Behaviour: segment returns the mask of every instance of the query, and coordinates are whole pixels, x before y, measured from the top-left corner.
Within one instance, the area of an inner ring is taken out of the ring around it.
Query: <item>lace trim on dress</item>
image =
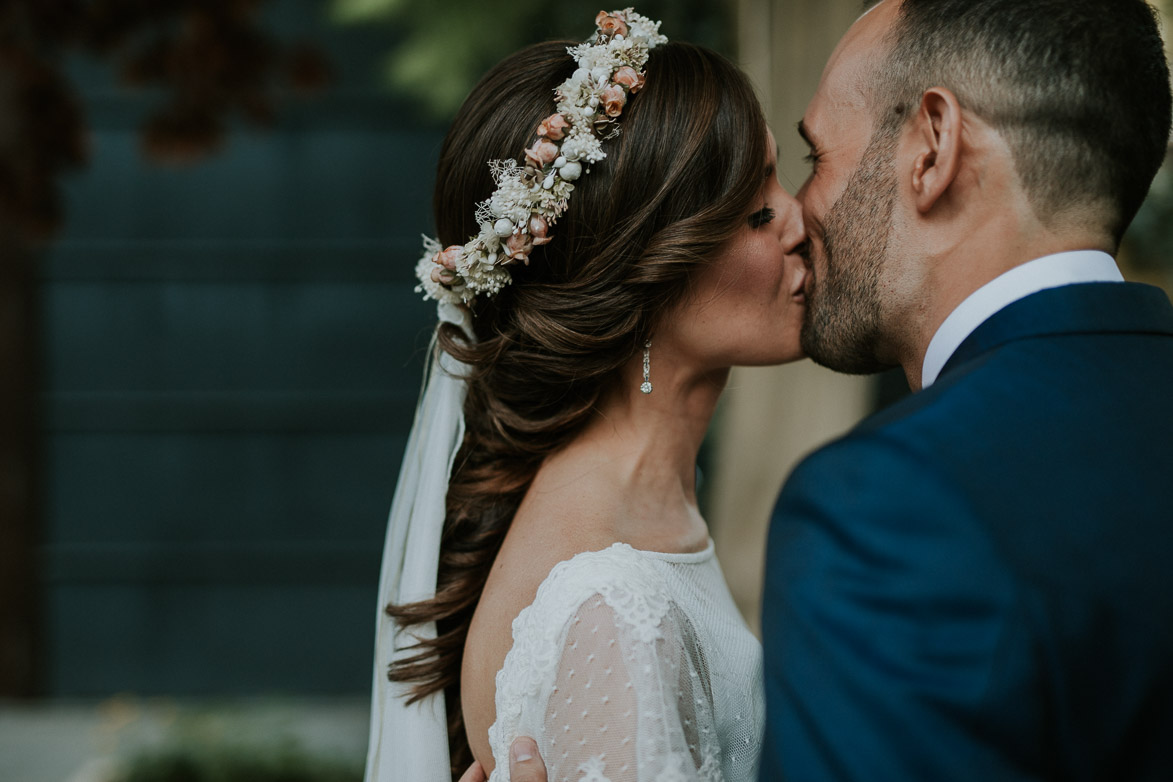
[[[497,711],[496,720],[488,729],[492,747],[506,746],[506,724],[516,724],[526,700],[536,695],[545,682],[553,679],[561,656],[561,623],[549,621],[551,616],[569,617],[589,597],[598,593],[639,640],[650,643],[660,637],[659,625],[670,609],[670,598],[661,579],[649,575],[636,550],[627,544],[617,543],[602,551],[581,553],[556,565],[540,586],[533,603],[522,610],[512,624],[513,645],[495,678]],[[600,571],[622,575],[622,579],[599,579]]]

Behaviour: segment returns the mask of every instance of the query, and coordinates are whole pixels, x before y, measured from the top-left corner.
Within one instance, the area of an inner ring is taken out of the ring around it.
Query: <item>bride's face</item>
[[[666,339],[704,369],[742,365],[747,366],[781,364],[804,357],[799,341],[805,306],[803,287],[806,271],[799,253],[806,239],[799,202],[783,189],[777,178],[775,140],[770,134],[767,175],[753,212],[739,231],[712,263],[697,274],[691,291],[682,306],[657,331],[656,340]]]

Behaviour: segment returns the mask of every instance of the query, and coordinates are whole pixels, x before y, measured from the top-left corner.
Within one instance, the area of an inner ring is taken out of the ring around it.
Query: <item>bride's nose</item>
[[[785,254],[794,254],[807,240],[801,205],[796,198],[786,193],[782,205],[780,217],[782,246]]]

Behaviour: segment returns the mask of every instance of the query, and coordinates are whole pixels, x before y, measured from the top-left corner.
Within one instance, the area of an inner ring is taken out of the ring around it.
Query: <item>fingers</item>
[[[464,774],[460,778],[458,782],[486,782],[486,778],[482,767],[479,762],[474,762]]]
[[[547,772],[534,740],[528,737],[520,737],[511,744],[510,759],[510,774],[511,782],[547,782]]]

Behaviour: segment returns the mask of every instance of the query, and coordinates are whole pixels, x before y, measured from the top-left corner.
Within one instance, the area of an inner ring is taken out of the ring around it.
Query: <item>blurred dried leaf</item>
[[[60,175],[83,165],[87,158],[83,116],[75,95],[59,72],[30,49],[13,43],[2,43],[0,47],[0,123],[0,222],[18,229],[18,234],[34,242],[45,241],[59,228],[62,218],[62,200],[55,183]]]
[[[263,28],[260,12],[269,0],[67,0],[3,0],[0,4],[0,222],[30,241],[50,239],[62,223],[62,198],[57,184],[62,175],[85,164],[86,123],[79,98],[61,66],[66,53],[75,52],[110,61],[124,86],[157,89],[162,95],[160,106],[143,119],[140,147],[148,158],[166,164],[191,164],[223,147],[229,122],[234,116],[261,128],[274,123],[278,104],[287,95],[320,92],[331,83],[331,69],[325,57],[309,43],[278,41]]]

